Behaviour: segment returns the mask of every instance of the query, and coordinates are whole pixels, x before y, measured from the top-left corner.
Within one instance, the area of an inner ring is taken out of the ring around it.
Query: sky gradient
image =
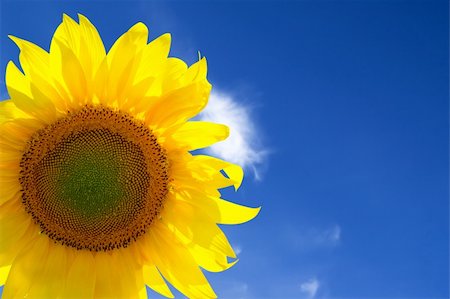
[[[77,12],[86,15],[98,29],[108,49],[123,32],[140,20],[150,28],[150,40],[168,31],[172,34],[171,56],[179,57],[191,64],[198,59],[198,51],[208,59],[208,77],[213,86],[212,106],[199,117],[231,124],[233,141],[209,151],[214,154],[235,159],[246,167],[246,176],[240,191],[223,190],[224,198],[250,206],[263,206],[260,215],[250,223],[223,228],[241,260],[227,272],[207,274],[219,298],[251,299],[256,298],[449,298],[449,42],[448,1],[422,1],[169,1],[21,1],[1,0],[0,25],[0,99],[8,99],[3,73],[9,60],[18,61],[18,50],[6,35],[11,34],[31,41],[48,50],[52,35],[65,13],[76,19]],[[151,292],[151,298],[161,298]]]

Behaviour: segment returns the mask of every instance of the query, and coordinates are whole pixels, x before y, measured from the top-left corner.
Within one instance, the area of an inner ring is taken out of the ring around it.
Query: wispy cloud
[[[305,228],[298,228],[290,226],[285,229],[285,236],[293,248],[301,250],[314,250],[322,248],[332,248],[340,245],[342,232],[340,225],[335,224],[330,227],[322,228],[313,227]]]
[[[253,297],[250,292],[248,284],[244,282],[238,281],[234,281],[230,282],[227,282],[223,283],[222,288],[220,293],[218,293],[219,297],[222,298],[227,299],[231,298],[236,299],[249,299],[253,298]]]
[[[339,225],[335,225],[330,228],[322,231],[317,234],[316,238],[319,243],[327,243],[331,245],[337,245],[341,238],[341,228]]]
[[[235,291],[235,294],[239,295],[244,296],[248,293],[249,287],[247,283],[237,283],[237,284],[233,286],[233,291]]]
[[[313,278],[301,284],[300,287],[301,291],[306,294],[309,299],[315,298],[315,297],[320,286],[320,284],[317,278]]]
[[[232,97],[231,95],[221,92],[213,91],[210,97],[209,102],[204,111],[199,116],[200,120],[208,121],[225,124],[230,128],[230,136],[224,141],[218,143],[207,149],[209,153],[242,166],[242,167],[253,170],[256,179],[260,179],[259,167],[264,161],[267,155],[267,151],[262,149],[258,131],[252,118],[250,108]]]
[[[236,255],[239,256],[242,251],[242,247],[238,245],[234,245],[236,246],[233,246],[233,249]]]

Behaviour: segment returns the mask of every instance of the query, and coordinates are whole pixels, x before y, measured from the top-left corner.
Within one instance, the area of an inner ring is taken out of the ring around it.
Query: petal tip
[[[89,19],[87,17],[80,13],[77,14],[79,20],[79,24],[82,26],[89,26],[89,25],[93,26]]]
[[[62,22],[67,22],[71,20],[73,21],[73,20],[68,14],[64,13],[62,15]]]
[[[157,40],[162,43],[165,44],[166,44],[170,47],[171,42],[172,38],[171,33],[165,33],[163,34],[156,39],[154,40]]]
[[[129,29],[130,32],[137,32],[144,33],[148,33],[148,27],[142,22],[138,22]]]
[[[22,48],[22,39],[19,38],[13,35],[8,35],[8,38],[12,40],[21,51]]]

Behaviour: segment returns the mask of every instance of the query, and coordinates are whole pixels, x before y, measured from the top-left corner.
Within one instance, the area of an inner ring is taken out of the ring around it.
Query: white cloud
[[[209,153],[231,162],[235,163],[245,168],[253,170],[256,179],[260,179],[260,174],[258,171],[258,167],[264,160],[268,152],[261,149],[261,141],[254,123],[251,117],[249,107],[237,102],[233,97],[225,93],[215,91],[211,93],[208,104],[204,111],[199,116],[200,120],[226,124],[230,129],[230,136],[225,140],[214,145],[207,149]]]
[[[314,298],[320,286],[320,285],[319,281],[315,278],[313,278],[305,282],[300,285],[301,291],[305,293],[310,299]]]
[[[240,255],[241,251],[242,253],[242,247],[238,245],[234,245],[236,246],[233,246],[233,249],[235,253],[237,256]]]

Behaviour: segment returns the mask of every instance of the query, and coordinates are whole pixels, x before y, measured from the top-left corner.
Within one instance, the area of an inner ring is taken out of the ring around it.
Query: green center
[[[146,233],[160,212],[169,190],[169,162],[164,149],[159,143],[157,138],[145,123],[124,112],[101,106],[86,105],[43,127],[35,132],[28,141],[20,163],[20,178],[22,203],[42,232],[54,241],[63,245],[81,250],[100,251],[107,251],[126,247]]]
[[[108,151],[106,144],[98,144],[96,148],[82,147],[82,142],[74,144],[77,148],[66,161],[62,161],[59,166],[61,174],[59,180],[56,180],[55,188],[58,192],[58,198],[75,212],[87,219],[98,219],[103,215],[112,213],[125,198],[126,193],[123,184],[123,179],[126,175],[127,166],[120,164],[121,153]]]
[[[112,225],[116,227],[132,220],[146,197],[148,182],[145,160],[141,149],[136,145],[124,139],[121,135],[113,133],[106,129],[89,130],[81,131],[67,138],[45,156],[38,168],[42,178],[38,184],[38,190],[43,193],[44,205],[48,207],[53,217],[57,218],[71,219],[70,223],[77,223],[77,229],[94,229],[101,233],[108,233],[104,229],[109,229]]]

